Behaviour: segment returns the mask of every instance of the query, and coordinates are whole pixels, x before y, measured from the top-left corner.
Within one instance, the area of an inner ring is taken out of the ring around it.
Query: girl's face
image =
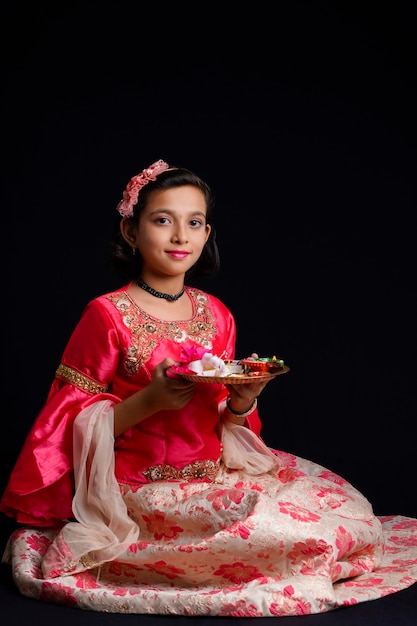
[[[135,243],[140,252],[143,259],[143,271],[160,276],[175,276],[184,273],[194,265],[200,256],[211,230],[211,226],[206,224],[206,204],[205,197],[202,191],[190,185],[164,190],[157,190],[151,193],[147,206],[141,213],[138,224],[134,231]]]

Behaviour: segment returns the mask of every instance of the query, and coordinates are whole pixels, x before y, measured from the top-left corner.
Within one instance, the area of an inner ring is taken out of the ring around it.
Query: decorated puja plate
[[[225,361],[207,352],[202,359],[192,361],[182,366],[172,366],[169,370],[169,374],[178,376],[192,382],[197,382],[228,385],[249,384],[258,381],[267,381],[281,374],[288,372],[290,368],[284,364],[283,360],[274,358],[255,358],[251,357],[246,359],[229,361]]]

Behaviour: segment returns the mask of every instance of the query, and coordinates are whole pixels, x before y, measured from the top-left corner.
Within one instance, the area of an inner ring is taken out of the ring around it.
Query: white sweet
[[[216,374],[214,375],[222,376],[226,376],[229,372],[228,367],[223,360],[219,357],[210,353],[205,353],[201,360],[203,371],[215,370]]]
[[[232,365],[230,362],[226,363],[219,357],[208,352],[203,355],[201,360],[192,361],[188,367],[198,375],[203,376],[228,376],[232,374],[237,374],[242,371],[242,367],[234,362]]]

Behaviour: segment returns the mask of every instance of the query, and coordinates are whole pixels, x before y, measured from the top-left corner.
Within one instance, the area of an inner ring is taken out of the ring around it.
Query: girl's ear
[[[124,239],[131,247],[136,248],[136,236],[135,227],[131,220],[124,216],[120,222],[120,230],[122,235]]]

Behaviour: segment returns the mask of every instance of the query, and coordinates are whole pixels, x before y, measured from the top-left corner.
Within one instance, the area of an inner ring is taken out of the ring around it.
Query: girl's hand
[[[269,380],[257,381],[255,378],[253,383],[234,385],[226,385],[230,396],[230,404],[234,411],[243,412],[249,409],[254,403],[256,398],[260,395],[267,384],[268,384]],[[251,358],[258,358],[258,353],[252,353]]]
[[[155,408],[155,412],[161,410],[179,409],[185,406],[193,396],[195,383],[178,377],[172,376],[167,372],[172,365],[178,365],[178,363],[170,358],[166,358],[155,367],[151,381],[148,387],[148,396]]]
[[[230,405],[233,410],[239,412],[244,412],[252,406],[256,398],[260,395],[270,380],[258,381],[255,380],[254,383],[234,385],[226,385],[230,396]]]
[[[174,378],[168,377],[166,373],[168,368],[176,363],[173,359],[167,358],[155,367],[150,383],[145,387],[124,400],[114,405],[114,431],[115,437],[117,437],[135,425],[157,412],[163,410],[171,410],[180,409],[188,403],[194,392],[194,387],[195,383],[178,378]]]

